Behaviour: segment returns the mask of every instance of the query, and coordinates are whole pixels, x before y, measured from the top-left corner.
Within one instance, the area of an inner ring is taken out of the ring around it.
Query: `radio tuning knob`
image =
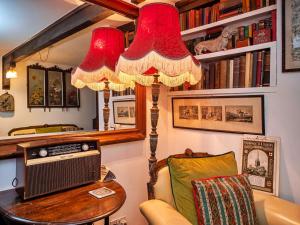
[[[45,148],[41,148],[39,152],[39,156],[42,157],[46,157],[48,154],[47,150]]]
[[[83,144],[82,146],[82,150],[85,151],[89,150],[89,145],[87,144]]]

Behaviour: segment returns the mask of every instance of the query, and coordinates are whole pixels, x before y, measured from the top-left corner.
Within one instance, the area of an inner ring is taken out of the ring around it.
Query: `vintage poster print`
[[[222,106],[202,106],[201,109],[201,117],[203,120],[207,120],[222,121]]]
[[[235,122],[252,123],[253,121],[253,106],[249,105],[250,106],[225,106],[226,120],[228,122]]]
[[[179,106],[179,117],[180,119],[193,120],[198,120],[199,118],[198,106]]]
[[[255,137],[248,136],[243,138],[242,143],[242,173],[245,173],[249,175],[249,180],[251,184],[254,189],[270,193],[278,196],[278,191],[279,153],[279,138]]]

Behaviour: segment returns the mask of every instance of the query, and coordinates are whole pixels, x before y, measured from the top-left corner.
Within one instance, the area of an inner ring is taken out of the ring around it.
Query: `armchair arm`
[[[300,205],[281,199],[277,197],[254,191],[254,200],[258,219],[260,224],[277,225],[300,225]]]
[[[140,210],[141,212],[147,220],[150,225],[192,225],[190,222],[171,206],[163,201],[159,200],[149,200],[145,202],[143,202],[140,206]]]

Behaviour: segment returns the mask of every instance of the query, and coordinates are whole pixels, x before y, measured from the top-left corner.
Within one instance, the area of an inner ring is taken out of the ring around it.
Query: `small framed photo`
[[[300,24],[300,17],[299,19],[300,11],[300,1],[292,0],[288,1],[282,1],[282,58],[282,72],[293,72],[300,71],[300,28],[299,30]]]
[[[248,175],[249,180],[252,187],[254,189],[269,193],[270,194],[278,196],[279,188],[279,156],[280,142],[280,138],[276,137],[254,136],[246,135],[242,140],[242,168],[241,172]]]
[[[79,108],[80,106],[80,90],[75,87],[71,84],[71,76],[72,68],[69,69],[64,71],[64,98],[65,96],[64,103],[65,103],[64,106],[68,108]]]
[[[34,64],[36,65],[31,65],[27,67],[27,104],[28,108],[42,108],[46,107],[46,69],[38,64]]]
[[[47,70],[47,107],[51,108],[52,107],[63,107],[64,105],[63,98],[64,100],[63,91],[63,77],[64,71],[56,66],[48,69]]]
[[[135,117],[135,100],[122,100],[118,101],[113,101],[113,110],[114,122],[115,124],[128,125],[134,125],[136,124]]]
[[[180,97],[172,99],[172,105],[173,127],[175,128],[198,129],[200,130],[215,131],[237,133],[260,134],[264,134],[265,131],[264,126],[264,95],[258,95],[256,96],[239,96],[205,97]]]

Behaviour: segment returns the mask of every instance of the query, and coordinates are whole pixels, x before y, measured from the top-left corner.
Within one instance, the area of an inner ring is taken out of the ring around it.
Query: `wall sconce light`
[[[17,78],[17,73],[15,69],[16,65],[16,64],[15,62],[11,62],[10,64],[10,68],[9,69],[6,73],[6,78],[9,79]]]

